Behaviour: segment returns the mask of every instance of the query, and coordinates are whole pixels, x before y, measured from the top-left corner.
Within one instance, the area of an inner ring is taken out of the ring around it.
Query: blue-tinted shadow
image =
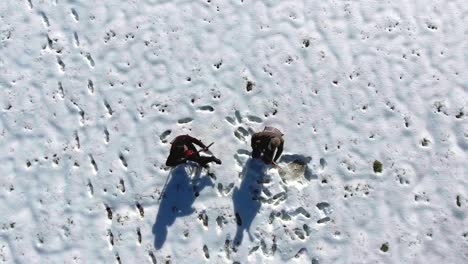
[[[207,186],[215,186],[208,175],[201,176],[201,168],[197,166],[192,180],[186,170],[193,170],[196,168],[191,164],[184,164],[176,167],[171,170],[168,176],[169,180],[163,193],[161,198],[158,212],[152,230],[154,237],[154,247],[157,249],[161,249],[167,237],[169,227],[174,223],[176,218],[190,215],[195,211],[192,206],[199,193]]]
[[[266,166],[263,161],[256,159],[249,159],[243,169],[242,174],[242,181],[240,186],[235,188],[233,194],[233,203],[235,215],[236,216],[237,228],[236,234],[234,240],[234,245],[240,245],[243,239],[244,231],[246,231],[249,235],[250,240],[253,240],[252,236],[250,232],[250,227],[261,206],[261,203],[259,199],[262,191],[262,182],[265,176],[265,168]]]

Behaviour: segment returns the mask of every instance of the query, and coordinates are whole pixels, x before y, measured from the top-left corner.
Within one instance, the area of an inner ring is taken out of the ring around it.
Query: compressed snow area
[[[468,119],[468,56],[468,7],[463,0],[391,1],[177,0],[86,1],[68,0],[2,0],[0,10],[0,263],[399,263],[468,263]],[[208,171],[189,164],[171,170],[164,165],[173,137],[187,133],[207,143],[216,142],[209,150],[223,161],[222,165],[211,164]],[[278,127],[285,135],[285,150],[277,168],[249,159],[251,134],[267,125]]]

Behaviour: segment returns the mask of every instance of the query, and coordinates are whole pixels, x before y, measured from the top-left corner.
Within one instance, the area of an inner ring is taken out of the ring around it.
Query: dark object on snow
[[[199,140],[195,138],[188,135],[180,135],[175,138],[171,143],[172,144],[169,156],[166,162],[166,166],[176,166],[183,163],[186,163],[187,160],[195,162],[205,167],[209,162],[214,162],[221,165],[221,160],[220,160],[214,156],[209,157],[205,156],[200,156],[199,152],[196,148],[194,144],[199,146],[203,149],[200,151],[205,151],[209,148]]]
[[[389,249],[389,244],[387,241],[385,244],[384,242],[381,246],[380,250],[383,252],[387,252]]]
[[[381,173],[383,169],[383,165],[380,161],[376,160],[375,160],[373,164],[373,169],[375,173]]]
[[[281,155],[283,151],[284,139],[282,138],[283,134],[276,128],[266,126],[263,132],[258,132],[253,135],[251,139],[252,153],[253,158],[261,159],[267,164],[273,163],[277,161]]]

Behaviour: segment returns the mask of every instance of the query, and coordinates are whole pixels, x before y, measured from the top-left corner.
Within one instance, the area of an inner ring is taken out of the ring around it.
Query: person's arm
[[[193,143],[199,146],[204,149],[206,148],[206,145],[202,143],[199,139],[192,137],[188,135],[187,134],[187,139],[191,142],[189,143]]]
[[[183,145],[179,144],[180,142],[176,143],[173,143],[173,145],[171,147],[169,155],[166,161],[166,166],[175,166],[185,162],[184,152],[184,148]],[[180,139],[182,138],[178,137],[180,141]]]
[[[283,151],[284,140],[282,139],[281,138],[281,143],[278,147],[276,151],[276,155],[275,155],[274,159],[275,163],[279,158],[281,155]]]
[[[185,162],[185,157],[174,158],[174,157],[169,156],[166,162],[166,166],[175,166]]]

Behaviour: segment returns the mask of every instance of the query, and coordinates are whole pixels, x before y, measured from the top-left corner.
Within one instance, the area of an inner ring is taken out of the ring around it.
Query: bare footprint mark
[[[242,167],[243,163],[244,163],[242,159],[238,154],[234,154],[234,158],[239,166]]]
[[[113,111],[109,103],[105,100],[104,99],[104,104],[107,110],[109,115],[111,116],[113,115]]]
[[[330,203],[324,202],[319,202],[321,203],[317,203],[316,206],[319,210],[323,211],[327,210],[330,205],[328,204]]]
[[[282,192],[275,194],[272,198],[271,202],[273,202],[275,206],[276,205],[277,205],[286,200],[288,195],[287,194],[286,192]]]
[[[74,8],[71,8],[71,13],[74,19],[74,20],[78,22],[79,20],[79,16],[77,12]]]
[[[50,23],[48,18],[45,13],[41,11],[40,14],[42,18],[43,22],[46,27],[50,27]]]
[[[79,150],[80,148],[80,140],[78,134],[77,130],[76,132],[75,130],[75,139],[76,149]]]
[[[202,106],[198,108],[198,109],[202,111],[206,111],[213,112],[214,110],[215,109],[211,106],[207,105],[206,106]]]
[[[74,34],[75,46],[78,47],[80,46],[79,36],[78,36],[77,32],[74,32]]]
[[[200,213],[198,217],[199,220],[202,221],[203,225],[206,227],[208,227],[208,220],[209,220],[208,216],[205,211],[204,211]]]
[[[105,142],[106,144],[109,143],[110,138],[109,137],[109,130],[108,132],[107,128],[104,129]]]
[[[49,35],[47,33],[47,46],[45,47],[43,47],[43,49],[47,49],[45,48],[47,47],[52,50],[53,48],[54,50],[53,46],[53,42]]]
[[[308,251],[307,250],[306,248],[302,248],[296,253],[295,258],[299,258]]]
[[[331,220],[330,217],[326,216],[328,217],[325,217],[317,221],[317,224],[320,224],[325,223]]]
[[[92,155],[93,154],[89,154],[90,161],[93,169],[94,174],[97,174],[98,170],[97,164],[96,163]]]
[[[260,243],[260,247],[264,255],[268,255],[268,251],[266,243],[264,239],[261,239]]]
[[[230,257],[231,247],[231,241],[228,239],[226,239],[224,245],[224,251],[226,255],[226,256],[229,260]]]
[[[95,66],[95,62],[90,53],[89,52],[85,52],[87,53],[84,53],[84,55],[88,62],[91,67],[94,67]]]
[[[139,227],[137,227],[136,231],[137,235],[137,239],[139,243],[140,245],[142,241],[142,239],[141,232]]]
[[[191,118],[181,118],[183,119],[179,119],[178,122],[179,124],[183,124],[191,122],[193,119]]]
[[[227,223],[227,222],[224,216],[221,215],[216,218],[216,222],[219,228],[222,229],[223,225]]]
[[[148,254],[150,258],[150,259],[152,262],[152,264],[157,264],[157,262],[153,252],[151,251],[149,251]]]
[[[320,168],[323,170],[327,165],[327,163],[325,159],[324,158],[320,158]]]
[[[138,210],[141,217],[142,218],[144,218],[144,209],[141,204],[137,202],[136,204],[137,210]]]
[[[62,72],[66,71],[65,70],[65,64],[59,56],[55,57],[57,58],[57,62],[59,66],[59,70]]]
[[[120,179],[119,184],[119,188],[122,193],[125,193],[126,192],[124,180],[122,179]]]
[[[237,130],[235,130],[234,134],[236,137],[237,138],[241,141],[245,141],[246,140],[245,137],[246,137],[250,134],[249,133],[246,129],[242,127],[238,127]]]
[[[456,197],[456,205],[459,207],[461,207],[461,197],[462,196],[458,195]]]
[[[225,191],[224,191],[226,195],[230,193],[234,186],[234,183],[230,183],[225,189]]]
[[[89,179],[87,184],[88,190],[89,191],[91,198],[94,194],[94,188],[90,180]]]
[[[256,251],[261,247],[257,245],[253,247],[252,248],[249,252],[248,254],[250,255],[256,252]]]
[[[237,152],[237,154],[241,155],[245,155],[250,156],[251,154],[251,152],[247,150],[243,149],[238,149]]]
[[[107,216],[109,220],[112,220],[113,216],[113,213],[111,209],[108,205],[105,204],[105,208],[107,213]]]
[[[239,111],[237,109],[235,112],[235,117],[238,123],[242,123],[242,117]]]
[[[210,257],[209,250],[208,252],[208,248],[205,244],[203,247],[203,249],[204,255],[206,259],[209,259]]]
[[[87,85],[89,93],[92,94],[93,94],[95,89],[94,90],[94,85],[92,80],[90,79],[88,79],[88,85]]]
[[[262,118],[256,116],[250,115],[246,117],[248,118],[247,119],[252,122],[258,123],[262,123],[263,122]]]
[[[235,125],[235,119],[229,116],[228,116],[225,118],[227,122],[228,122],[232,125]]]
[[[114,236],[110,228],[109,230],[108,228],[107,233],[107,237],[108,235],[109,242],[112,248],[113,245],[114,247]]]
[[[302,207],[300,207],[296,209],[292,214],[293,216],[297,216],[297,215],[301,214],[307,218],[310,218],[311,216],[309,212]]]
[[[58,85],[59,94],[61,99],[64,99],[65,93],[64,95],[64,90],[61,82],[59,80]]]
[[[291,219],[291,215],[287,212],[285,210],[281,210],[280,214],[279,215],[280,219],[284,221],[290,221]]]
[[[294,233],[299,239],[304,240],[306,238],[305,234],[302,229],[296,228],[294,229]]]
[[[160,139],[162,143],[167,143],[167,138],[171,133],[173,131],[169,130],[164,131],[160,136]]]
[[[311,231],[309,226],[306,224],[304,224],[303,227],[303,229],[306,234],[306,236],[310,236]]]
[[[128,164],[126,159],[123,155],[123,153],[120,153],[119,156],[119,158],[123,166],[126,168],[128,167]]]
[[[223,195],[228,195],[230,193],[234,186],[234,183],[230,183],[227,187],[224,187],[222,183],[218,183],[217,189],[220,194]]]
[[[78,107],[79,111],[80,119],[80,124],[83,125],[84,125],[85,119],[85,114],[84,110],[80,107]]]

